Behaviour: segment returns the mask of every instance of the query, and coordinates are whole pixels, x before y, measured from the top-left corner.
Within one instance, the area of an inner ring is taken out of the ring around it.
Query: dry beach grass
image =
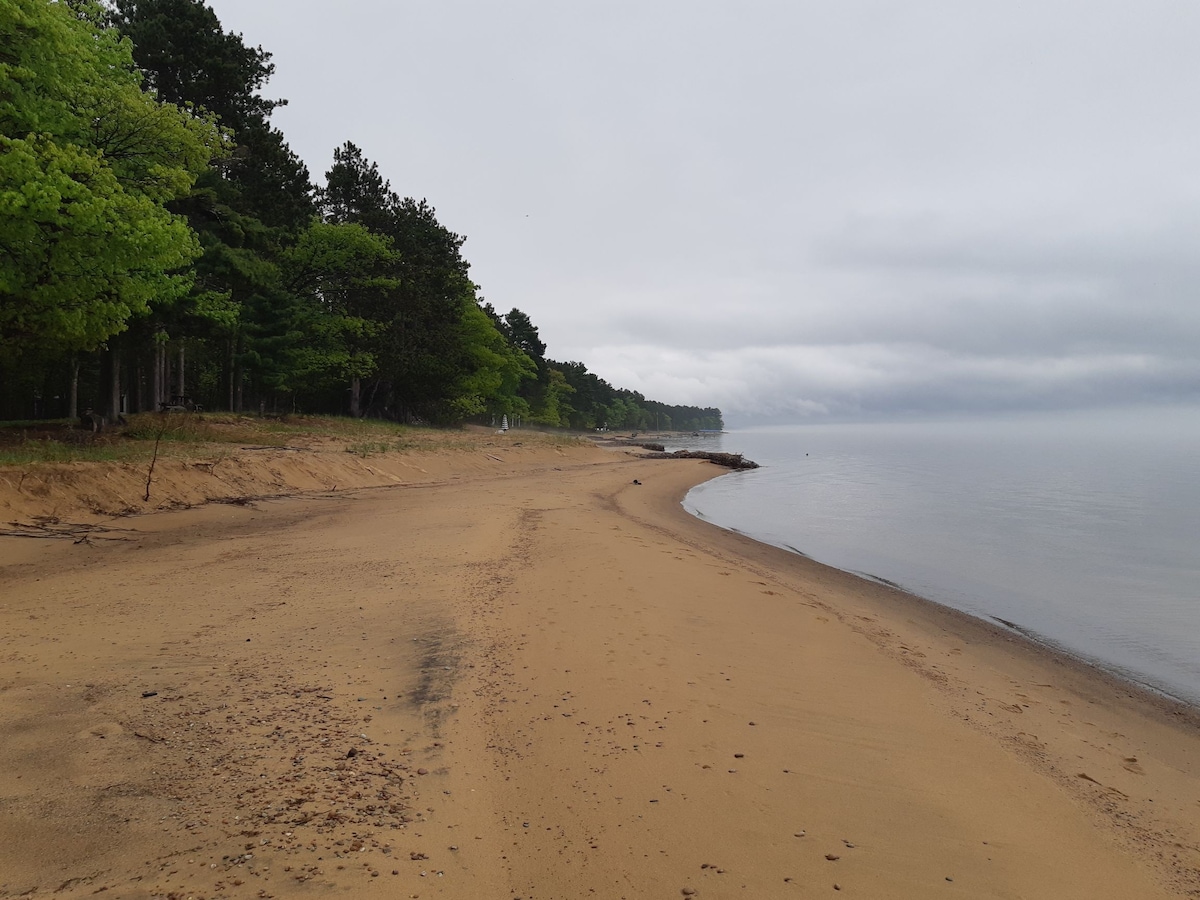
[[[691,519],[677,504],[687,487],[723,471],[699,460],[650,461],[569,441],[474,433],[443,444],[363,455],[332,445],[230,451],[206,469],[203,455],[162,460],[151,502],[141,501],[145,466],[112,462],[1,472],[3,517],[46,537],[0,537],[0,896],[237,897],[627,897],[1149,898],[1191,896],[1200,890],[1200,738],[1192,716],[1000,630]]]

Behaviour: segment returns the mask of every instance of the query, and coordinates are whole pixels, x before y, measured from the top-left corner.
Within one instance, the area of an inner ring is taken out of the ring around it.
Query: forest
[[[441,223],[429,202],[401,196],[363,151],[348,140],[335,149],[330,169],[317,184],[270,117],[284,102],[262,93],[274,71],[271,54],[224,30],[214,11],[201,0],[6,0],[0,6],[0,419],[76,418],[84,413],[113,423],[124,413],[180,408],[257,413],[326,413],[442,425],[499,420],[576,429],[721,429],[720,409],[666,405],[609,384],[580,362],[552,360],[530,317],[517,308],[502,314],[484,301],[463,254],[464,238]]]

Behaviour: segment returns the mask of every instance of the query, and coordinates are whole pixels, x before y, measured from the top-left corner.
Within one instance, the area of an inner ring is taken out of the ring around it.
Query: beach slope
[[[722,471],[700,461],[648,461],[601,449],[517,448],[459,455],[422,479],[389,478],[386,486],[115,519],[84,541],[4,537],[0,555],[0,896],[239,897],[626,897],[1150,898],[1192,896],[1200,887],[1200,738],[1189,714],[996,629],[695,520],[678,507],[686,488]]]

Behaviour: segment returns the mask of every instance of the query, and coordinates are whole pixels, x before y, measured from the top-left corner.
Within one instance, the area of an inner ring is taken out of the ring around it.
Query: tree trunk
[[[181,396],[186,396],[187,392],[185,386],[185,344],[180,340],[178,348],[177,394]]]
[[[103,405],[102,414],[107,422],[112,423],[118,422],[121,414],[120,403],[120,355],[115,342],[103,351],[101,372],[102,388],[101,394]]]
[[[66,415],[68,419],[75,420],[78,416],[78,386],[79,364],[78,356],[73,354],[70,363],[71,370],[68,393],[68,397]]]
[[[156,339],[153,346],[151,401],[151,408],[156,411],[161,408],[163,398],[162,377],[162,345]]]
[[[235,353],[233,360],[233,411],[239,413],[243,411],[244,392],[243,377],[240,364]]]
[[[165,342],[160,344],[160,356],[162,360],[163,374],[162,379],[163,399],[169,402],[172,395],[173,375],[172,371],[171,358]]]
[[[230,412],[234,411],[235,390],[234,384],[236,367],[235,362],[235,340],[231,336],[229,344],[228,365],[228,401],[227,408]]]
[[[380,384],[380,379],[377,378],[373,383],[364,408],[368,411],[373,409],[375,404],[375,400]]]
[[[130,412],[144,412],[148,405],[145,387],[145,355],[140,352],[137,356],[137,362],[131,374],[129,391],[130,395]]]
[[[361,380],[358,376],[354,376],[351,381],[350,396],[350,416],[358,419],[361,415],[360,408],[361,386]]]

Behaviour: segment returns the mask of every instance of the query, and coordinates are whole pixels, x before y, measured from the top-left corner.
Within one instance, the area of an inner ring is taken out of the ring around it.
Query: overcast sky
[[[319,182],[343,141],[357,143],[401,194],[430,200],[444,225],[468,237],[464,251],[483,296],[502,312],[517,306],[531,316],[555,359],[580,359],[604,379],[666,402],[721,406],[731,422],[1200,400],[1200,5],[1193,0],[978,2],[967,0],[792,0],[785,2],[498,0],[209,0],[225,27],[273,53],[277,71],[265,94],[290,100],[273,119]]]

